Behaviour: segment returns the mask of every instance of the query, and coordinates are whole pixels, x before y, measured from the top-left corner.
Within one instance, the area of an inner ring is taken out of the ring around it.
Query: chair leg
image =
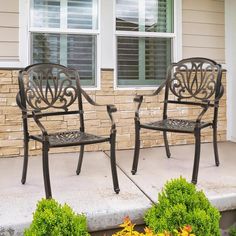
[[[136,174],[138,165],[139,158],[140,148],[140,131],[139,122],[137,121],[135,121],[135,147],[134,152],[133,163],[131,172],[134,176]]]
[[[196,129],[194,134],[195,136],[195,152],[194,161],[192,177],[192,182],[193,184],[197,184],[198,174],[199,167],[200,155],[201,142],[201,138],[200,129]]]
[[[163,134],[164,141],[166,152],[167,157],[170,158],[171,156],[171,155],[168,142],[167,136],[167,132],[164,131]]]
[[[79,175],[81,171],[82,162],[83,162],[84,149],[84,145],[83,144],[80,148],[79,160],[78,163],[77,167],[76,174]]]
[[[24,156],[23,167],[22,176],[21,183],[24,184],[25,184],[26,180],[27,173],[28,163],[28,145],[29,141],[28,140],[24,140]]]
[[[48,154],[49,149],[48,142],[44,142],[42,146],[42,155],[43,169],[43,173],[44,181],[45,191],[46,199],[48,199],[52,198],[51,188],[50,179],[49,169]]]
[[[215,161],[216,166],[219,166],[220,163],[219,160],[218,148],[217,141],[217,127],[215,126],[213,126],[213,145],[214,149]]]
[[[118,194],[120,190],[119,187],[118,179],[117,175],[116,162],[115,143],[116,143],[116,131],[113,131],[113,132],[110,137],[110,156],[111,168],[113,181],[113,185],[115,193]]]

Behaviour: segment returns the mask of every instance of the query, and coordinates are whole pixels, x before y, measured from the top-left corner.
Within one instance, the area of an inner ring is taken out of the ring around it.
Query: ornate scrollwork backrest
[[[79,81],[78,74],[75,70],[71,70],[63,66],[55,64],[47,63],[42,63],[29,66],[22,71],[19,77],[19,81],[21,88],[24,92],[21,91],[21,96],[25,102],[27,109],[38,110],[46,110],[51,108],[65,110],[63,111],[68,111],[69,107],[78,99],[78,94],[79,90],[78,79]]]
[[[179,101],[183,100],[187,100],[191,99],[200,101],[201,102],[210,101],[214,99],[216,95],[219,91],[219,87],[221,84],[221,69],[220,65],[213,61],[208,59],[202,58],[189,58],[191,59],[186,59],[179,62],[178,63],[174,63],[170,69],[169,74],[168,85],[171,92],[176,96]]]

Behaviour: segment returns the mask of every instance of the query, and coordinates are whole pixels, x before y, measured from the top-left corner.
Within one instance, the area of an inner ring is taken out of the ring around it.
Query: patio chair
[[[112,113],[118,111],[114,105],[100,105],[93,101],[91,97],[81,88],[80,83],[79,75],[77,71],[57,64],[47,63],[41,63],[28,66],[23,70],[19,72],[18,83],[19,81],[19,91],[16,98],[17,103],[22,112],[24,140],[24,158],[22,178],[21,183],[25,184],[27,172],[28,158],[28,144],[30,140],[35,140],[42,143],[42,157],[43,173],[46,198],[51,198],[52,196],[50,181],[49,168],[48,152],[50,148],[74,146],[80,146],[80,151],[78,164],[76,172],[78,176],[81,170],[85,145],[107,142],[110,142],[110,160],[113,182],[114,190],[118,195],[119,191],[119,187],[116,166],[115,148],[116,136],[116,126],[113,120]],[[108,116],[111,121],[111,128],[106,137],[96,135],[85,132],[84,112],[83,105],[83,99],[93,106],[106,106]],[[47,131],[42,118],[53,116],[66,116],[68,115],[75,115],[79,122],[79,128],[75,130],[60,131],[60,127],[52,133]],[[33,119],[41,131],[41,134],[29,134],[28,123],[28,119]]]
[[[213,142],[216,167],[220,165],[217,144],[217,122],[219,101],[224,92],[223,86],[221,82],[222,74],[221,66],[212,60],[204,58],[188,58],[172,64],[168,67],[166,79],[152,95],[136,95],[133,101],[137,104],[137,108],[135,112],[135,146],[132,170],[133,175],[136,173],[138,164],[140,148],[140,129],[146,129],[155,130],[163,132],[164,143],[167,157],[170,158],[171,155],[168,143],[167,132],[186,133],[192,133],[195,137],[195,151],[192,178],[192,183],[197,184],[200,156],[201,130],[208,127],[213,127]],[[162,120],[146,123],[141,123],[139,112],[144,96],[157,96],[164,87],[165,90]],[[172,104],[199,107],[201,110],[195,120],[187,120],[179,118],[174,118],[168,117],[168,104]],[[214,110],[211,122],[201,121],[204,115],[211,106]]]

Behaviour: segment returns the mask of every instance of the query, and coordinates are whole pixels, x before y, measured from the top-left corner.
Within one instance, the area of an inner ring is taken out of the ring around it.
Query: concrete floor
[[[121,190],[118,196],[113,191],[109,158],[108,153],[98,152],[89,152],[85,153],[84,161],[81,173],[78,177],[75,173],[78,158],[78,154],[73,153],[67,154],[51,154],[50,159],[51,181],[53,197],[61,203],[67,202],[77,213],[83,212],[87,215],[89,230],[94,231],[114,228],[121,223],[124,217],[129,215],[132,220],[138,224],[143,222],[142,217],[144,213],[151,205],[153,201],[157,201],[157,195],[167,180],[181,176],[190,181],[192,173],[194,145],[172,146],[171,148],[172,158],[167,159],[163,147],[158,148],[142,149],[140,153],[140,160],[137,174],[134,176],[130,173],[133,156],[133,150],[117,151],[118,176]],[[24,227],[28,226],[32,219],[32,213],[35,209],[37,201],[44,197],[44,191],[41,162],[41,157],[31,157],[29,163],[28,176],[26,185],[21,185],[20,181],[22,166],[22,158],[16,158],[0,159],[0,233],[8,231],[13,233],[8,235],[21,235]],[[201,159],[198,183],[197,187],[204,190],[211,202],[221,211],[236,209],[236,143],[225,142],[219,144],[219,151],[221,164],[218,168],[214,164],[214,158],[212,144],[202,144]]]

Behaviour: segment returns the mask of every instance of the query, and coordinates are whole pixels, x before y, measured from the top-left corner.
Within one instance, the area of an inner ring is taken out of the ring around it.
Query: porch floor
[[[114,193],[113,189],[109,158],[109,152],[85,152],[82,170],[78,177],[75,173],[78,157],[78,153],[54,154],[50,154],[50,167],[51,181],[53,197],[61,203],[66,203],[72,207],[78,213],[84,212],[87,215],[89,231],[95,231],[116,228],[122,221],[125,216],[129,215],[132,220],[138,224],[143,223],[142,217],[144,213],[151,205],[153,201],[157,202],[157,196],[166,181],[181,176],[185,177],[189,181],[191,181],[194,149],[194,145],[186,145],[182,146],[171,146],[172,157],[170,159],[166,158],[164,147],[145,149],[140,150],[140,159],[137,174],[133,176],[130,171],[132,166],[133,150],[117,151],[117,161],[119,182],[121,191],[118,195]],[[0,236],[4,232],[14,233],[8,235],[21,235],[24,227],[28,226],[32,219],[32,212],[35,210],[37,201],[44,197],[44,191],[41,161],[41,157],[30,157],[27,180],[24,186],[20,182],[23,158],[4,158],[0,159]],[[219,143],[219,152],[221,165],[217,168],[214,164],[213,143],[202,144],[200,167],[197,187],[204,190],[207,196],[214,205],[221,211],[236,209],[236,143],[227,142]]]

